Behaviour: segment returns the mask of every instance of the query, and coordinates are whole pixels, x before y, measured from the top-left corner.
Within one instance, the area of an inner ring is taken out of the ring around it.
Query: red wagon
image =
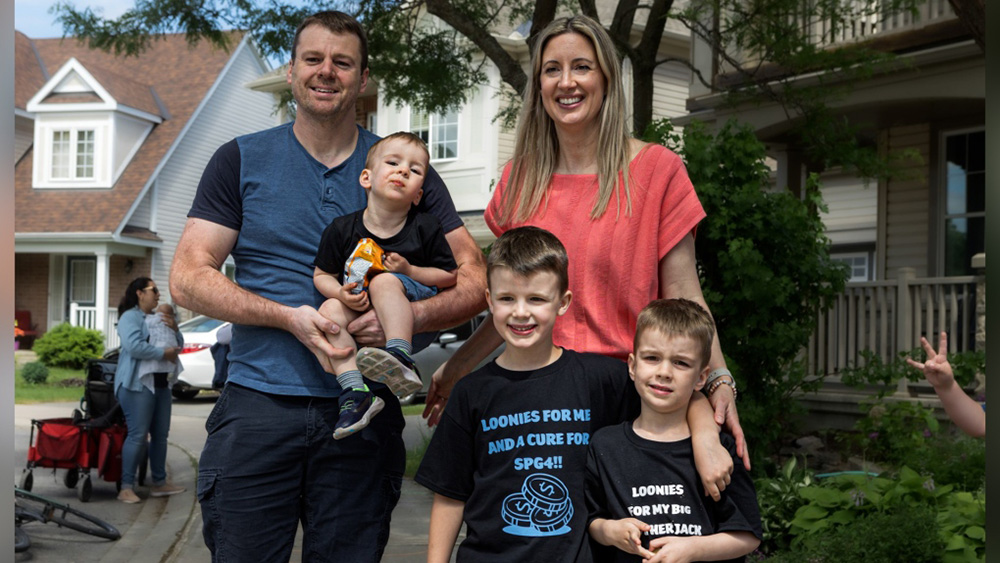
[[[88,362],[86,387],[81,405],[83,411],[75,410],[72,418],[33,419],[27,463],[19,484],[20,488],[30,491],[33,484],[32,468],[39,467],[67,470],[64,480],[66,487],[77,488],[78,498],[83,502],[89,501],[92,490],[90,470],[97,469],[98,476],[109,482],[114,482],[120,491],[122,470],[122,448],[127,432],[124,416],[113,394],[113,381],[117,359],[96,359]],[[142,484],[145,476],[146,463],[139,466],[137,481]]]
[[[32,469],[36,467],[67,469],[63,482],[68,488],[76,487],[79,500],[89,502],[92,490],[90,470],[97,469],[98,475],[106,481],[115,482],[120,489],[122,461],[121,456],[122,446],[127,432],[124,425],[114,424],[99,428],[84,420],[76,421],[72,418],[55,418],[40,420],[33,420],[27,464],[21,477],[20,488],[30,491],[33,483]]]

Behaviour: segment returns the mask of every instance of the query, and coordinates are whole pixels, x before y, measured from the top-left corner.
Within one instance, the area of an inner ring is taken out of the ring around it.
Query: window
[[[52,134],[51,178],[64,180],[87,179],[94,179],[95,137],[95,131],[91,129],[85,130],[55,130]]]
[[[844,262],[850,269],[847,281],[852,282],[861,282],[870,280],[869,253],[831,253],[830,258],[835,261]]]
[[[945,135],[944,181],[945,199],[942,227],[943,233],[943,273],[947,276],[968,275],[974,273],[971,264],[972,256],[985,251],[985,131],[979,130]]]
[[[89,306],[93,306],[96,301],[96,260],[92,258],[79,258],[71,257],[69,260],[69,300],[80,305]]]
[[[411,113],[410,126],[410,131],[418,135],[427,143],[431,161],[454,159],[458,158],[458,112],[451,111],[446,113],[429,115],[415,112]]]

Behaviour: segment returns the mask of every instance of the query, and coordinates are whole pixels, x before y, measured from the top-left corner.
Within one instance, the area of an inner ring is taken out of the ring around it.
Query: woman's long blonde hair
[[[605,213],[613,194],[617,203],[616,218],[620,216],[621,198],[625,200],[626,214],[631,214],[631,202],[629,186],[630,134],[626,121],[625,98],[621,82],[621,65],[610,37],[600,24],[587,16],[574,16],[553,21],[540,34],[531,55],[531,73],[518,123],[511,171],[499,218],[501,225],[513,221],[524,221],[531,217],[543,203],[557,163],[559,148],[554,123],[542,104],[540,80],[543,50],[550,39],[566,33],[577,33],[589,39],[597,55],[598,62],[605,79],[605,98],[601,107],[598,149],[595,157],[598,161],[598,189],[590,216],[594,220]]]

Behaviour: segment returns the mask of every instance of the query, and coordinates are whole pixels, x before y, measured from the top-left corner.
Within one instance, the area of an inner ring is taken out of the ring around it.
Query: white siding
[[[152,229],[152,210],[153,190],[149,190],[143,197],[138,205],[130,217],[128,224],[135,227],[148,228]]]
[[[431,163],[445,182],[458,212],[483,211],[491,195],[491,182],[495,179],[498,166],[497,131],[500,126],[492,121],[498,111],[498,99],[494,88],[484,87],[471,94],[468,101],[459,110],[458,158],[450,161],[440,161]],[[398,108],[394,105],[387,105],[380,99],[378,113],[378,134],[386,135],[396,131],[410,130],[410,108],[406,106]],[[500,82],[495,69],[491,64],[486,68],[492,83]]]
[[[878,192],[877,185],[873,182],[866,187],[862,180],[854,176],[838,174],[836,175],[825,175],[822,179],[822,196],[828,207],[828,212],[821,215],[828,236],[834,245],[843,244],[870,243],[874,245],[876,241],[877,217],[877,200]]]
[[[917,277],[929,275],[927,262],[929,243],[928,239],[929,203],[928,168],[926,163],[930,162],[929,146],[930,134],[928,123],[911,126],[890,128],[888,136],[889,151],[895,151],[912,148],[918,151],[924,163],[912,166],[913,178],[888,181],[886,193],[886,277],[893,278],[899,267],[915,267]]]
[[[237,136],[272,127],[276,124],[272,95],[265,93],[252,91],[244,86],[268,69],[245,43],[234,55],[229,67],[218,80],[214,90],[193,117],[194,121],[183,135],[156,179],[155,188],[159,193],[149,195],[155,203],[155,224],[157,233],[164,242],[162,247],[153,253],[151,275],[155,279],[167,281],[171,263],[203,170],[218,147]],[[161,283],[161,290],[165,289],[166,283]]]
[[[691,72],[686,67],[679,63],[672,62],[658,65],[654,73],[654,88],[652,108],[652,115],[653,121],[664,117],[671,118],[687,114],[686,103]]]
[[[14,163],[17,163],[31,146],[33,142],[34,132],[34,125],[33,120],[19,115],[15,115],[15,124]]]
[[[112,118],[113,122],[112,155],[112,169],[115,181],[123,173],[132,157],[152,129],[153,124],[148,121],[138,119],[119,113],[115,113]]]

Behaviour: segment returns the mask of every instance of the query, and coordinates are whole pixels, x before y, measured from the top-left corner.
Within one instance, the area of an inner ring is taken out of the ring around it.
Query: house
[[[497,94],[508,87],[503,84],[497,67],[487,60],[484,68],[489,83],[474,91],[463,106],[448,112],[428,115],[408,105],[396,106],[378,97],[378,76],[371,76],[368,89],[359,97],[357,119],[359,124],[382,136],[406,129],[421,135],[428,144],[431,154],[431,163],[444,179],[457,209],[477,243],[484,248],[495,239],[483,220],[482,215],[492,195],[493,187],[514,150],[514,131],[503,127],[496,118],[503,108],[503,98]],[[653,119],[684,115],[690,70],[678,61],[658,65],[654,78]],[[526,40],[531,25],[527,22],[516,28],[498,26],[490,30],[494,37],[527,71],[530,57]],[[690,32],[676,21],[670,20],[658,50],[662,58],[686,59],[690,49]],[[286,67],[261,77],[249,86],[253,89],[278,95],[289,88],[285,80]],[[617,2],[597,2],[601,23],[610,25]],[[420,8],[421,26],[448,27],[443,21]],[[623,68],[626,91],[631,96],[631,78],[630,67],[627,60]],[[635,38],[641,35],[645,23],[641,14],[631,32]]]
[[[271,96],[246,89],[245,84],[269,69],[249,36],[232,35],[228,50],[215,49],[205,40],[192,47],[181,34],[153,41],[149,49],[138,57],[123,58],[92,49],[73,39],[32,39],[15,32],[15,309],[28,312],[38,334],[64,321],[104,331],[107,347],[117,346],[117,304],[128,283],[137,276],[146,275],[158,281],[163,301],[170,302],[167,280],[174,252],[204,166],[218,146],[238,135],[276,125]]]
[[[869,183],[836,169],[822,173],[822,194],[830,209],[823,217],[832,246],[831,255],[850,265],[851,275],[846,292],[831,311],[821,317],[807,355],[811,374],[837,374],[841,369],[864,362],[859,353],[867,349],[889,361],[917,346],[920,335],[933,340],[941,329],[948,332],[951,351],[985,349],[985,137],[986,71],[984,54],[947,3],[930,0],[919,4],[919,13],[871,18],[831,40],[827,35],[824,46],[831,49],[860,42],[896,56],[896,69],[852,84],[848,96],[833,103],[834,111],[862,127],[862,134],[875,141],[882,154],[912,148],[921,158],[907,161],[905,176]],[[719,126],[736,114],[742,122],[751,124],[777,163],[776,184],[796,191],[801,185],[805,169],[787,134],[791,124],[781,108],[766,102],[726,106],[720,92],[693,81],[687,105],[694,118]],[[702,73],[724,81],[723,73],[712,74],[714,63],[709,45],[694,40],[691,60]],[[898,395],[907,398],[929,391],[922,382],[901,382]],[[828,393],[817,401],[849,403],[858,401]],[[793,77],[807,83],[813,76]],[[820,21],[816,29],[831,29]]]

